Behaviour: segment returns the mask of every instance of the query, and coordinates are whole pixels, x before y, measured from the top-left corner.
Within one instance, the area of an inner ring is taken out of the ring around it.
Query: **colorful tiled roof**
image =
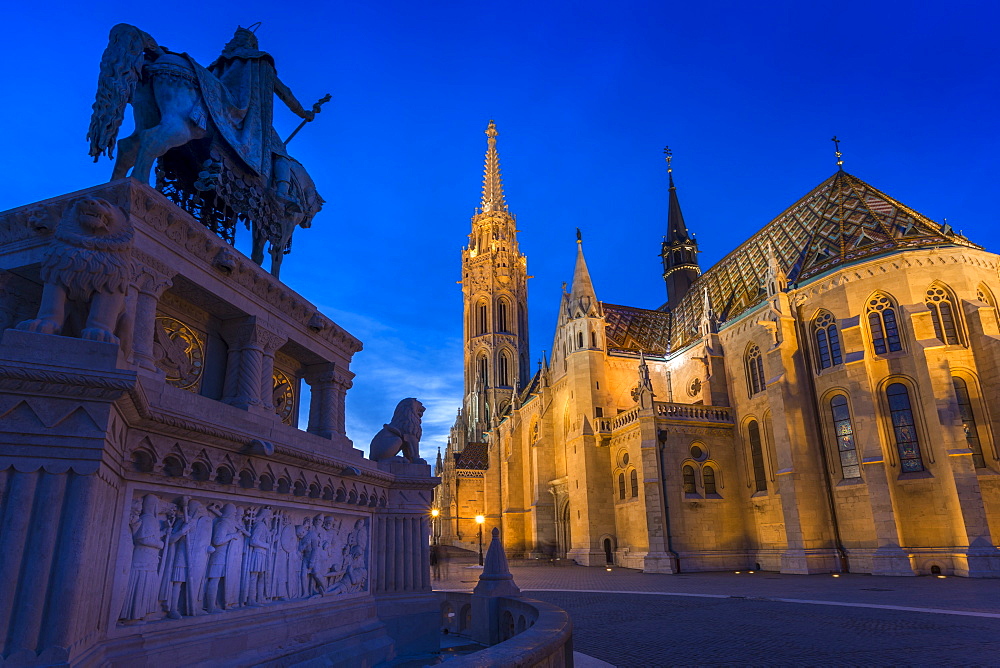
[[[637,353],[642,351],[649,355],[662,356],[666,355],[669,336],[669,326],[670,316],[667,312],[603,303],[606,325],[605,329],[608,351],[612,353]]]
[[[455,455],[456,461],[455,468],[461,470],[487,470],[489,467],[488,444],[479,442],[468,442],[462,452]]]
[[[608,345],[611,350],[636,351],[640,348],[652,355],[680,348],[696,339],[704,305],[703,292],[707,288],[713,309],[721,321],[733,319],[762,301],[769,246],[792,284],[799,283],[842,266],[899,250],[947,245],[981,248],[950,228],[929,219],[854,176],[839,170],[702,274],[670,315],[658,320],[653,311],[606,304]],[[659,334],[664,326],[668,322],[669,334]]]

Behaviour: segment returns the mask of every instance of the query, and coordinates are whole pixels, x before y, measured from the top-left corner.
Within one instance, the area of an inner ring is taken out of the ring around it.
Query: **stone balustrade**
[[[654,402],[654,409],[656,417],[672,420],[707,422],[733,424],[733,415],[731,407],[717,406],[710,406],[661,402]]]
[[[638,406],[621,413],[612,420],[612,430],[616,430],[628,425],[637,420],[639,410]]]

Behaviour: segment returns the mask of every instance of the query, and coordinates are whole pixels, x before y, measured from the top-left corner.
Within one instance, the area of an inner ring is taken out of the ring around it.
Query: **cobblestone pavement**
[[[619,666],[714,665],[806,665],[829,664],[864,665],[1000,665],[1000,580],[940,579],[931,577],[895,578],[845,574],[835,579],[829,575],[800,576],[771,573],[708,573],[673,575],[643,574],[632,570],[560,566],[512,567],[515,581],[527,596],[551,602],[569,611],[574,623],[574,649]],[[478,570],[452,564],[434,584],[439,589],[470,589],[477,580]]]

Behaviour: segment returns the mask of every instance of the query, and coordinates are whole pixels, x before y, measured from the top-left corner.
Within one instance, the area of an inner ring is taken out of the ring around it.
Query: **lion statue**
[[[418,444],[422,434],[421,419],[425,409],[421,402],[414,398],[406,398],[399,402],[390,423],[384,425],[371,441],[369,456],[373,461],[379,462],[391,459],[402,453],[403,458],[412,463],[419,462]]]
[[[120,339],[114,334],[124,311],[125,297],[131,278],[130,254],[134,231],[125,211],[103,199],[95,197],[84,197],[74,202],[63,215],[41,265],[40,273],[44,286],[37,318],[19,323],[17,329],[49,334],[60,334],[66,322],[68,301],[87,303],[88,309],[85,323],[79,338],[118,344]]]

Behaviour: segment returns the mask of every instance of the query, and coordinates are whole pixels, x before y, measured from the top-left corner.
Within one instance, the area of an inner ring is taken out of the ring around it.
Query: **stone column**
[[[131,359],[142,369],[158,375],[163,373],[158,369],[153,353],[155,330],[156,307],[161,294],[172,286],[172,273],[161,263],[136,251],[136,273],[133,283],[137,293],[134,316]]]
[[[273,352],[284,342],[278,335],[265,329],[253,318],[248,318],[228,328],[225,337],[230,346],[227,370],[225,381],[223,402],[247,410],[252,406],[264,410],[269,400],[265,402],[262,391],[265,370],[268,371],[268,386],[267,397],[271,394],[270,380],[273,374]],[[270,365],[265,364],[265,351],[269,347],[271,356]]]
[[[333,362],[308,367],[305,378],[311,389],[311,398],[308,425],[308,431],[324,438],[332,438],[334,434],[345,434],[345,408],[346,392],[352,385],[353,373],[339,368]]]

